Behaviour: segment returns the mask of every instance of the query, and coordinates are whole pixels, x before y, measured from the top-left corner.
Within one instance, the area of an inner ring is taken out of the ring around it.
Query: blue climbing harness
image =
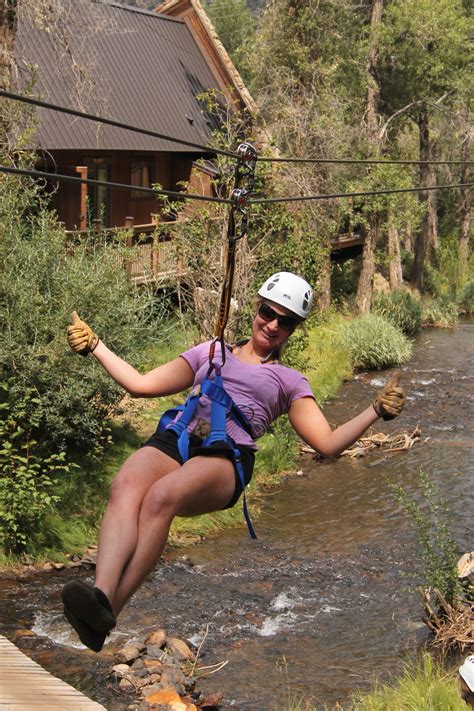
[[[177,442],[179,452],[184,462],[189,459],[189,435],[188,427],[193,417],[200,399],[202,395],[206,395],[211,401],[211,419],[209,436],[203,440],[201,447],[209,447],[216,442],[225,443],[233,453],[233,461],[241,483],[243,499],[243,511],[250,535],[253,539],[257,538],[247,508],[245,493],[246,482],[239,449],[226,431],[227,414],[252,437],[251,426],[247,419],[224,388],[222,379],[221,366],[211,363],[205,379],[199,387],[193,391],[184,403],[165,412],[158,423],[158,431],[170,430],[176,433],[178,437]],[[209,378],[214,371],[215,375],[213,381]]]
[[[255,178],[254,173],[258,155],[251,143],[243,142],[237,149],[238,159],[235,170],[235,187],[231,195],[227,231],[227,247],[224,283],[222,291],[217,323],[217,335],[211,343],[209,353],[209,367],[206,377],[200,387],[191,393],[185,403],[165,412],[158,424],[158,431],[172,430],[177,434],[178,449],[183,461],[189,460],[189,434],[188,427],[195,413],[198,402],[202,395],[206,395],[211,401],[211,412],[210,435],[202,441],[202,447],[210,447],[217,442],[224,443],[233,452],[233,461],[241,483],[243,498],[243,510],[250,536],[255,539],[256,535],[248,513],[245,495],[245,479],[240,452],[225,429],[228,415],[252,437],[251,425],[223,387],[221,369],[225,362],[224,333],[229,314],[235,267],[235,254],[237,242],[245,236],[248,226],[248,198],[255,186]],[[221,364],[214,363],[216,344],[220,343]],[[240,215],[240,225],[239,230],[236,220],[236,215]],[[214,371],[215,377],[211,381],[211,376]],[[245,182],[244,188],[239,186]]]

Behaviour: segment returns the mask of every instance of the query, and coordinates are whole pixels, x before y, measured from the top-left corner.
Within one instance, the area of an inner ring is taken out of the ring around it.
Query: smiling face
[[[262,355],[266,355],[273,351],[278,351],[294,330],[299,320],[291,311],[275,303],[265,299],[258,304],[256,315],[253,322],[252,331],[252,338],[254,347],[257,352]]]

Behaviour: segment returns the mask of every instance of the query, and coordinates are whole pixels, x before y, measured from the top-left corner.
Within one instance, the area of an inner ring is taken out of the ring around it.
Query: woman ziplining
[[[68,341],[72,350],[83,355],[91,353],[118,384],[134,397],[158,397],[172,395],[194,387],[184,409],[169,414],[151,438],[126,460],[112,483],[109,499],[100,530],[94,588],[76,580],[65,585],[62,594],[65,615],[85,645],[97,652],[101,649],[121,610],[155,567],[165,547],[171,523],[175,516],[195,516],[235,506],[252,476],[257,440],[280,415],[287,413],[292,427],[302,440],[326,457],[335,457],[352,444],[380,417],[391,419],[401,414],[405,398],[396,375],[381,391],[373,403],[357,416],[332,431],[319,407],[307,380],[301,373],[280,363],[281,349],[294,331],[310,314],[313,298],[311,287],[305,280],[289,272],[280,272],[271,276],[260,288],[250,338],[237,346],[223,345],[223,339],[199,344],[166,364],[143,375],[111,351],[89,326],[74,313],[73,323],[68,329]],[[254,535],[248,518],[250,533]]]

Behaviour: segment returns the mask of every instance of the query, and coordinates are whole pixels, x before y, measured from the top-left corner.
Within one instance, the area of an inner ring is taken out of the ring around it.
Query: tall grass
[[[354,697],[353,711],[467,711],[468,707],[461,698],[455,675],[447,672],[426,653],[422,659],[415,663],[406,667],[402,675],[393,685],[383,684],[376,684],[371,694]]]
[[[459,299],[459,305],[462,311],[466,313],[470,314],[474,313],[474,279],[465,284],[461,292]]]
[[[383,317],[375,314],[365,314],[357,317],[343,328],[342,335],[344,345],[348,352],[353,369],[378,369],[406,363],[410,358],[412,351],[411,343],[403,333]]]
[[[424,300],[422,306],[422,318],[423,326],[432,326],[440,328],[455,328],[458,318],[458,310],[456,304],[447,297],[437,297]]]
[[[384,317],[403,332],[408,335],[414,334],[421,328],[422,318],[422,311],[420,299],[414,296],[406,290],[395,290],[388,293],[382,292],[375,292],[372,309],[373,313],[377,314]]]
[[[323,322],[311,328],[308,333],[308,344],[305,351],[305,355],[308,366],[305,372],[311,387],[319,403],[324,402],[335,397],[343,380],[350,378],[352,374],[352,367],[349,352],[342,337],[342,332],[348,321],[340,314],[332,313],[327,316]]]
[[[375,682],[372,691],[368,693],[357,692],[353,696],[349,706],[346,702],[343,707],[338,704],[334,707],[315,705],[291,693],[287,693],[287,701],[284,707],[285,711],[334,711],[341,711],[350,709],[354,711],[468,711],[468,706],[461,698],[456,674],[452,672],[446,672],[440,663],[435,662],[428,654],[424,654],[422,658],[407,665],[401,676],[390,683]]]

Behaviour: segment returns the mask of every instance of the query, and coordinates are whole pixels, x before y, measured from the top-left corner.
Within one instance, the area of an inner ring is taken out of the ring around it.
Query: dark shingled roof
[[[28,65],[37,65],[38,78],[31,93],[41,99],[200,144],[206,144],[210,136],[212,120],[204,111],[195,95],[219,87],[185,22],[105,0],[59,0],[63,11],[54,21],[54,31],[48,31],[48,20],[42,25],[41,18],[36,17],[30,21],[20,17],[15,43],[15,52],[19,69],[19,90],[27,85],[31,76]],[[39,108],[38,142],[41,148],[51,150],[118,150],[192,152],[197,150],[168,141]]]

